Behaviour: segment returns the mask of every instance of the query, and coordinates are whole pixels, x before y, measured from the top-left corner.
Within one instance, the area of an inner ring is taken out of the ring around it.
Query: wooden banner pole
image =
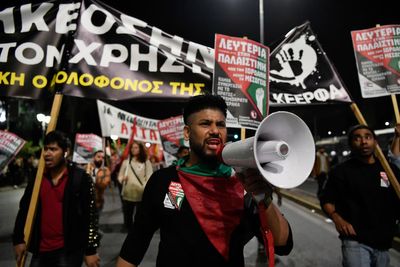
[[[395,114],[396,124],[399,124],[400,122],[400,117],[399,110],[397,102],[396,94],[391,94],[391,96],[394,112]]]
[[[24,240],[27,248],[28,248],[31,236],[32,228],[33,221],[35,217],[40,188],[41,183],[44,170],[44,164],[43,149],[41,155],[39,162],[32,194],[27,216],[24,229]],[[51,119],[47,128],[46,133],[55,130],[62,101],[63,95],[60,93],[56,93],[54,97],[50,117],[51,115]],[[22,257],[19,266],[17,262],[17,267],[23,267],[25,264],[27,252]]]
[[[246,137],[246,128],[241,128],[241,140],[244,140]]]
[[[375,149],[375,154],[376,156],[379,160],[388,176],[389,180],[393,187],[398,197],[400,198],[400,186],[391,168],[378,143],[377,142]],[[357,119],[360,124],[367,125],[367,124],[356,103],[353,102],[351,105],[351,108]]]
[[[109,140],[106,140],[106,147],[104,151],[105,157],[104,156],[105,166],[109,168],[110,172],[110,179],[111,177],[111,159],[112,155],[111,150],[111,146]],[[109,187],[111,192],[112,198],[112,202],[115,202],[115,199],[113,187],[113,182],[112,178]],[[107,155],[107,151],[111,152],[110,153],[110,157],[108,159]]]

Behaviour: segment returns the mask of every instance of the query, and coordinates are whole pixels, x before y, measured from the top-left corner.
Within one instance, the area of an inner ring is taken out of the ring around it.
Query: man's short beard
[[[193,142],[191,142],[191,149],[198,157],[203,163],[209,164],[213,165],[218,163],[218,155],[208,155],[204,153],[204,150],[202,145],[197,144]]]
[[[365,154],[359,149],[354,149],[354,147],[351,151],[351,155],[354,157],[358,157],[361,158],[373,156],[375,151],[373,150],[371,150],[371,152]]]
[[[103,162],[101,161],[94,161],[94,165],[98,168],[100,168],[101,167]]]

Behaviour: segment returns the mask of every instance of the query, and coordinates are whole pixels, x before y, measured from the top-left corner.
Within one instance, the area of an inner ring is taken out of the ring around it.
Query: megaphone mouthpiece
[[[274,161],[283,160],[289,155],[289,146],[286,142],[282,141],[260,141],[257,143],[256,154],[257,152],[258,161],[262,164]]]

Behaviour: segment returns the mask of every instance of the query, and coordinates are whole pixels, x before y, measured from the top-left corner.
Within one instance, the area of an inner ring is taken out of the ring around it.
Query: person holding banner
[[[121,194],[123,201],[124,226],[129,230],[133,223],[133,218],[136,207],[142,199],[142,194],[148,180],[153,172],[153,168],[148,158],[146,149],[143,142],[133,141],[129,150],[130,155],[127,159],[123,161],[118,176],[118,180],[122,185],[122,190]]]
[[[243,173],[235,173],[232,168],[219,162],[219,153],[227,139],[226,117],[227,111],[226,103],[220,96],[210,95],[199,95],[191,98],[184,109],[184,137],[190,144],[190,153],[188,157],[181,158],[176,165],[159,170],[154,173],[147,184],[132,228],[124,242],[117,263],[117,267],[126,267],[139,266],[155,231],[160,230],[160,242],[156,266],[192,267],[215,266],[221,267],[244,266],[244,246],[251,238],[258,235],[262,239],[259,217],[265,219],[273,236],[269,241],[277,254],[286,255],[290,252],[293,246],[292,234],[288,222],[272,202],[272,189],[256,169],[249,169]],[[245,188],[248,193],[262,194],[261,205],[265,207],[260,216],[254,213],[257,203],[249,194],[245,194]]]
[[[24,229],[34,185],[34,181],[29,181],[20,203],[20,207],[16,219],[13,234],[13,243],[17,264],[19,264],[27,250],[33,253],[30,267],[44,267],[48,266],[61,267],[81,267],[83,259],[88,267],[99,267],[99,258],[97,254],[97,249],[99,245],[98,230],[93,185],[91,177],[81,169],[67,162],[68,150],[71,143],[64,133],[57,131],[52,131],[45,136],[44,143],[44,149],[43,153],[45,168],[40,188],[37,212],[33,222],[31,239],[28,248],[24,241]]]
[[[374,155],[375,148],[377,141],[374,131],[366,125],[357,125],[348,130],[348,141],[352,151],[351,158],[333,168],[329,173],[327,182],[320,196],[321,207],[334,223],[342,243],[342,263],[344,267],[363,266],[370,266],[385,267],[389,266],[390,257],[388,250],[391,246],[396,230],[396,222],[400,217],[400,202],[383,168]],[[395,175],[399,179],[400,171],[392,165],[391,167]]]

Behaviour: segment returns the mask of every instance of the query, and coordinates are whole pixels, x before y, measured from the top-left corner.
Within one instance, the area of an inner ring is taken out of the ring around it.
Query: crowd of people
[[[89,267],[100,266],[100,256],[97,252],[101,239],[99,228],[99,217],[104,205],[104,191],[113,185],[117,186],[121,198],[124,227],[127,233],[116,266],[121,267],[139,266],[156,231],[160,231],[160,242],[158,246],[157,266],[244,266],[243,248],[251,238],[256,237],[261,241],[270,239],[273,253],[287,256],[293,248],[293,239],[290,224],[276,205],[272,201],[273,191],[281,204],[281,195],[278,188],[273,188],[256,169],[246,169],[236,173],[232,167],[224,165],[219,159],[219,153],[227,138],[226,118],[227,106],[222,97],[211,95],[191,97],[183,112],[185,140],[189,142],[189,147],[179,147],[176,160],[172,166],[161,168],[152,162],[143,143],[135,141],[128,143],[128,156],[122,159],[116,148],[110,151],[108,164],[103,150],[94,151],[92,160],[83,168],[78,167],[67,159],[71,144],[65,134],[58,131],[49,132],[45,137],[43,154],[45,165],[38,198],[37,215],[32,224],[31,240],[28,247],[25,242],[24,229],[35,180],[30,178],[21,201],[13,234],[13,242],[17,263],[28,250],[34,254],[30,265],[34,267],[51,266],[81,266],[83,261]],[[317,196],[325,213],[333,222],[342,243],[343,266],[390,266],[388,250],[396,233],[400,216],[400,201],[381,164],[374,154],[377,141],[373,130],[366,125],[356,125],[348,132],[348,143],[351,150],[351,158],[332,167],[329,155],[322,147],[318,149],[314,168],[311,176],[317,180],[318,186]],[[400,127],[398,124],[388,157],[393,164],[392,168],[398,180],[400,156]],[[272,233],[272,238],[264,233]]]

